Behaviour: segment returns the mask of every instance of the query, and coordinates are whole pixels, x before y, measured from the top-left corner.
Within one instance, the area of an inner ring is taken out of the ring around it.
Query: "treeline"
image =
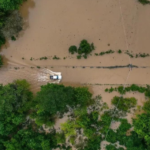
[[[138,115],[136,119],[133,119],[133,125],[129,124],[126,119],[120,119],[127,115],[133,108],[135,109],[138,101],[134,98],[114,97],[112,100],[113,109],[109,109],[106,103],[103,102],[101,96],[97,96],[93,99],[91,94],[86,87],[76,87],[76,88],[68,86],[53,84],[49,84],[42,86],[40,91],[35,95],[31,92],[29,83],[25,80],[18,80],[5,86],[1,85],[0,88],[0,150],[51,150],[54,148],[59,148],[63,150],[71,150],[73,146],[78,150],[93,150],[100,149],[100,143],[105,140],[111,143],[105,147],[108,150],[124,150],[124,147],[116,147],[115,143],[118,141],[121,146],[125,146],[129,150],[146,150],[150,149],[149,135],[150,107],[150,100],[147,100],[143,107],[144,113]],[[68,121],[61,125],[61,131],[57,132],[54,127],[55,121],[58,118],[62,118],[64,113],[68,112]],[[110,124],[112,120],[120,123],[119,127],[115,130],[111,129]],[[44,124],[48,130],[45,130],[43,125]],[[130,129],[134,126],[134,130]],[[130,131],[129,135],[126,134]]]
[[[5,44],[6,40],[9,39],[16,40],[16,36],[17,37],[19,32],[22,30],[23,26],[23,20],[19,12],[19,9],[21,5],[25,0],[0,0],[0,49],[3,44]],[[0,67],[2,64],[2,59],[0,59]]]
[[[87,106],[90,102],[92,94],[88,90],[87,88],[81,87],[76,88],[70,87],[66,87],[62,85],[50,84],[41,87],[41,91],[36,94],[36,96],[33,95],[29,88],[29,83],[25,80],[18,80],[5,86],[1,85],[0,88],[0,149],[3,150],[50,150],[53,148],[61,147],[67,150],[67,146],[65,146],[65,138],[64,133],[56,133],[55,129],[52,129],[49,134],[46,134],[44,129],[42,125],[44,124],[47,126],[52,127],[55,122],[55,118],[62,117],[64,113],[69,111],[69,107],[73,108],[78,106],[79,107]],[[30,118],[35,118],[35,122],[33,119]]]

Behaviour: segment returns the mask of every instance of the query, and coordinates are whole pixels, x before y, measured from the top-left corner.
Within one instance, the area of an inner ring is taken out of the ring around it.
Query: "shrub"
[[[118,52],[120,54],[123,52],[119,49]]]
[[[2,67],[3,63],[3,59],[1,55],[0,56],[0,67]]]
[[[54,59],[59,60],[60,58],[55,55],[53,58]]]
[[[16,41],[16,39],[13,35],[11,38],[12,41]]]
[[[93,43],[91,44],[88,43],[87,40],[82,40],[80,43],[80,45],[78,49],[78,54],[86,54],[86,55],[90,53],[94,50],[94,46]]]
[[[77,47],[73,45],[74,46],[70,46],[69,51],[72,55],[73,54],[77,52]]]
[[[150,4],[150,1],[148,0],[138,0],[141,4],[145,5],[146,4]]]
[[[5,44],[6,40],[5,39],[1,34],[0,32],[0,49],[2,45]]]
[[[36,67],[39,69],[42,67],[38,66]]]
[[[112,104],[116,106],[118,109],[126,112],[131,108],[135,107],[137,103],[137,101],[134,97],[128,98],[119,97],[115,96],[112,100]]]
[[[77,55],[77,59],[81,59],[82,56],[81,55]]]

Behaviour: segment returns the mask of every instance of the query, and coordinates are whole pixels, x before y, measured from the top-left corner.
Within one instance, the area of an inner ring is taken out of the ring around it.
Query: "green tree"
[[[68,111],[67,106],[68,105],[72,107],[76,107],[78,103],[81,106],[87,105],[89,101],[91,98],[91,94],[88,90],[87,88],[81,88],[65,87],[64,85],[50,84],[48,83],[47,85],[41,86],[41,91],[37,93],[35,100],[36,104],[36,115],[35,113],[36,119],[36,123],[40,125],[41,125],[44,123],[46,123],[48,125],[53,125],[55,117],[58,115],[56,115],[59,111],[59,114],[63,115],[64,112]]]
[[[29,89],[29,85],[26,80],[18,80],[14,82],[4,86],[1,85],[0,88],[0,127],[0,135],[10,135],[14,133],[18,130],[18,128],[25,120],[26,114],[29,109],[32,98],[32,94]]]
[[[133,119],[133,123],[135,132],[137,133],[139,137],[144,139],[146,142],[149,148],[150,148],[150,134],[149,130],[150,124],[150,116],[149,112],[148,114],[143,113],[143,114],[138,115],[136,119]]]
[[[92,43],[93,44],[89,44],[87,40],[82,40],[80,43],[80,45],[78,49],[78,54],[86,54],[86,55],[92,52],[95,48],[94,49],[94,44]]]
[[[30,127],[27,129],[22,129],[17,132],[11,139],[4,143],[4,144],[6,148],[6,150],[32,150],[30,149],[35,150],[52,150],[52,148],[56,148],[57,147],[56,136],[55,137],[56,133],[54,132],[55,133],[50,133],[46,135],[45,133],[40,133],[34,130],[32,130],[34,129]]]
[[[19,9],[20,6],[23,2],[24,1],[26,0],[0,0],[0,8],[4,10],[5,11],[10,11],[14,10]]]
[[[77,47],[73,45],[74,46],[70,46],[69,51],[72,55],[73,54],[77,52]]]

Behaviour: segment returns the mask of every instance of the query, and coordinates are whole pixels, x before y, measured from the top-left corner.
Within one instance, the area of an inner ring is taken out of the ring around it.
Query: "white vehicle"
[[[50,78],[52,80],[61,80],[62,78],[62,76],[60,75],[51,75]]]

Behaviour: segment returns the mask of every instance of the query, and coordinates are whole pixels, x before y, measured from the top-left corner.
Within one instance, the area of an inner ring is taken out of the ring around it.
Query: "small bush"
[[[74,46],[70,46],[69,51],[72,55],[73,54],[77,52],[77,47],[73,45]]]
[[[42,59],[47,60],[48,58],[46,56],[45,57],[41,57],[40,60],[44,60]]]
[[[60,58],[55,55],[53,58],[54,59],[59,60]]]
[[[38,66],[36,67],[39,69],[42,67]]]
[[[11,38],[12,41],[16,41],[16,39],[13,35]]]
[[[119,49],[118,52],[120,54],[123,52]]]
[[[77,55],[77,59],[81,59],[83,57],[81,55]]]

